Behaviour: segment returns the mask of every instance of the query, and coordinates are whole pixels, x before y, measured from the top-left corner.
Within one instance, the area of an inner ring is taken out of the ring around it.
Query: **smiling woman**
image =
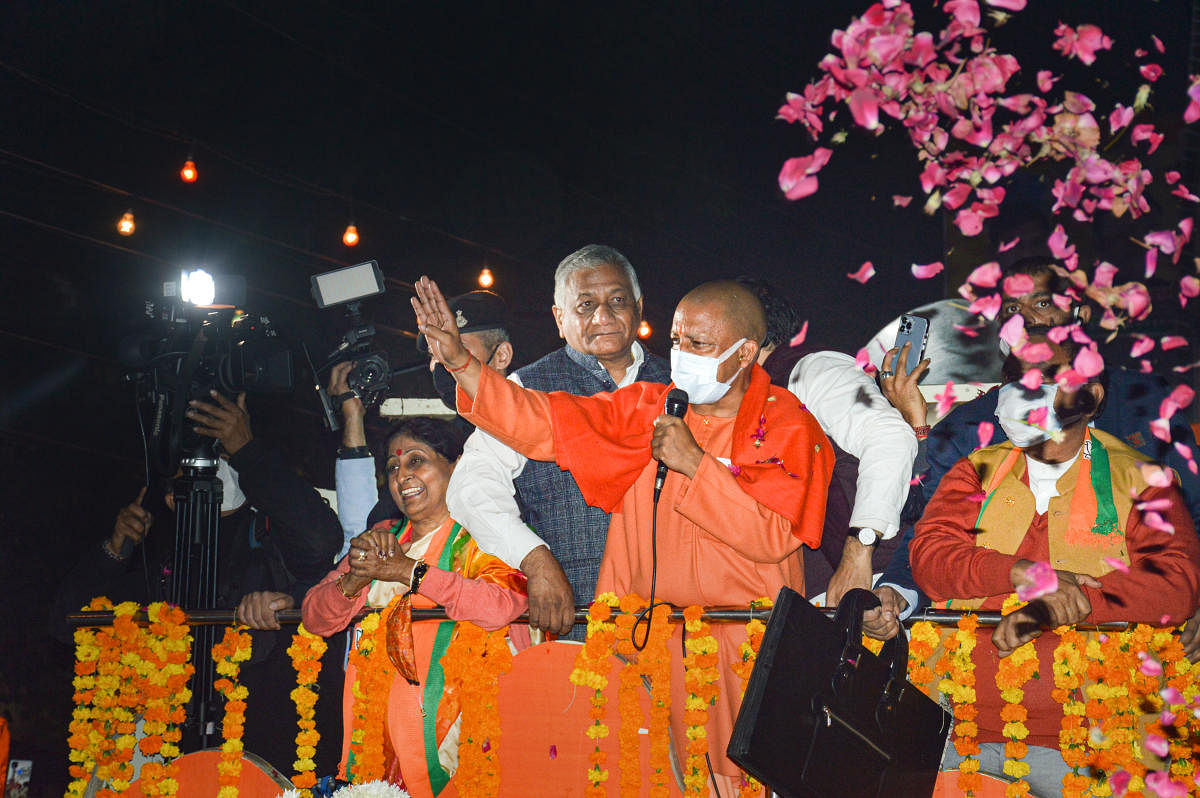
[[[528,608],[524,576],[498,559],[480,551],[467,532],[451,518],[445,500],[447,486],[465,439],[453,422],[430,418],[410,418],[400,423],[388,434],[386,472],[390,494],[408,519],[385,521],[353,539],[349,553],[303,600],[304,626],[325,637],[344,629],[363,607],[386,608],[378,624],[387,644],[386,677],[392,685],[386,694],[386,742],[378,752],[361,751],[361,759],[349,747],[351,736],[345,739],[340,776],[363,775],[360,768],[378,755],[386,778],[419,798],[436,794],[458,768],[459,703],[452,691],[445,693],[440,660],[459,630],[456,621],[469,621],[489,631],[502,628]],[[354,683],[360,677],[354,657],[347,667],[343,704],[347,719],[355,714]],[[433,607],[442,604],[452,621],[411,622],[411,607]],[[513,629],[514,644],[521,649],[530,643],[527,628]],[[354,637],[356,649],[362,639],[357,629]]]

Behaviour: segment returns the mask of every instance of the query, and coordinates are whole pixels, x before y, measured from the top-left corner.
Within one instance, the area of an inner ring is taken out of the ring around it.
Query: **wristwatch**
[[[410,587],[406,595],[417,593],[422,580],[428,570],[429,566],[423,559],[419,559],[414,566],[412,572],[410,579]]]
[[[352,459],[360,459],[367,458],[372,456],[371,452],[368,446],[362,445],[363,446],[345,447],[339,447],[337,451],[338,458],[343,460]]]
[[[856,537],[863,546],[872,546],[878,543],[881,538],[880,534],[875,530],[870,528],[858,528],[856,531]]]

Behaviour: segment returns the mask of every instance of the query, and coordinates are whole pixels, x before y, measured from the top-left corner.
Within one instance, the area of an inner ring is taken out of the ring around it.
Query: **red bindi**
[[[403,449],[398,447],[395,451],[395,455],[398,456],[403,456]]]

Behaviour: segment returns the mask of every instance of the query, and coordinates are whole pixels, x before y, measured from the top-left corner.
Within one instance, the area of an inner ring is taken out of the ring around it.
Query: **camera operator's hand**
[[[136,545],[142,541],[153,523],[153,515],[141,506],[148,488],[143,486],[135,500],[121,509],[117,517],[111,537],[105,542],[112,556],[125,559],[121,553],[126,541],[130,541],[130,547]]]
[[[353,361],[345,361],[332,366],[327,390],[331,398],[342,396],[346,397],[340,402],[340,409],[343,419],[343,427],[342,446],[348,448],[366,446],[364,421],[366,410],[360,398],[350,390],[347,379],[355,364]]]
[[[196,433],[219,440],[225,452],[231,456],[252,440],[249,415],[245,404],[245,392],[238,395],[236,404],[214,390],[209,392],[217,404],[194,400],[189,401],[188,417],[195,424],[193,428]]]
[[[246,594],[238,605],[236,612],[236,618],[238,623],[254,629],[265,630],[277,630],[281,628],[276,616],[276,611],[290,609],[296,605],[292,596],[286,593],[267,591],[259,591]]]
[[[483,365],[464,347],[456,322],[456,318],[436,283],[426,276],[422,276],[415,284],[416,296],[411,299],[420,332],[426,336],[431,357],[442,364],[465,392],[473,399],[477,391]]]

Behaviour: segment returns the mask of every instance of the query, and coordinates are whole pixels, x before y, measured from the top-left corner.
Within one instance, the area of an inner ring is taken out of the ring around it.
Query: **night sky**
[[[317,311],[308,292],[311,274],[375,258],[389,280],[388,293],[363,305],[394,365],[417,362],[406,283],[428,272],[449,295],[472,289],[480,268],[490,267],[513,312],[518,363],[529,363],[558,344],[550,310],[554,266],[586,242],[611,244],[627,254],[641,277],[653,350],[665,355],[670,311],[686,290],[705,280],[744,274],[766,277],[802,304],[814,342],[852,353],[885,323],[911,307],[954,294],[964,266],[948,269],[955,279],[913,280],[908,266],[946,258],[956,241],[940,218],[921,215],[917,164],[904,137],[853,132],[820,176],[820,192],[795,204],[781,197],[775,179],[783,160],[813,148],[803,131],[773,118],[786,93],[815,78],[831,32],[865,3],[576,4],[255,2],[41,2],[6,2],[0,33],[0,85],[5,121],[0,139],[0,474],[0,571],[6,612],[0,631],[0,705],[15,721],[14,751],[35,757],[34,779],[47,786],[65,767],[69,697],[49,687],[69,682],[70,655],[41,639],[39,607],[61,571],[103,535],[143,478],[134,402],[116,351],[164,282],[191,265],[247,277],[247,310],[268,316],[290,344],[306,343],[318,360],[332,349],[345,324],[339,310]],[[1158,158],[1182,164],[1187,138],[1166,119],[1183,110],[1190,4],[1164,1],[1136,3],[1039,3],[996,33],[997,45],[1083,79],[1098,101],[1125,89],[1134,49],[1156,32],[1167,45],[1157,122],[1170,133]],[[336,435],[323,432],[309,378],[302,373],[291,396],[250,398],[253,427],[315,483],[330,488]],[[1091,74],[1050,53],[1051,29],[1058,20],[1099,23],[1118,43]],[[421,372],[394,381],[394,396],[433,395]],[[1014,186],[1016,205],[1041,203],[1045,185],[1029,179]],[[844,277],[869,258],[880,274],[864,287]],[[127,209],[137,216],[136,235],[121,238],[114,224]],[[353,219],[363,239],[354,250],[341,245],[341,232]],[[201,176],[189,186],[177,174],[190,153]],[[1155,324],[1188,330],[1178,309]],[[942,13],[925,9],[917,21],[939,29]],[[893,209],[892,194],[918,195],[908,209]]]

